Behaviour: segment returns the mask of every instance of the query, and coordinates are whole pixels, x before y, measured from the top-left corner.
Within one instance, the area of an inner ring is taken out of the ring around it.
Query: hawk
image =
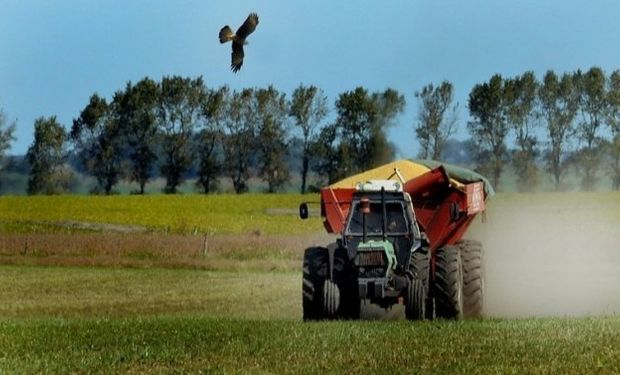
[[[242,25],[237,29],[236,33],[233,33],[232,29],[227,25],[222,28],[219,33],[219,37],[220,43],[225,43],[232,40],[232,54],[231,69],[234,73],[238,72],[243,64],[244,53],[242,45],[247,44],[246,39],[256,28],[259,22],[258,17],[256,13],[251,13]]]

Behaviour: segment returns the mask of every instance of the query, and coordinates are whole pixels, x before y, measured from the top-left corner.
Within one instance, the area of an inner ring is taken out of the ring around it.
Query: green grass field
[[[510,320],[408,322],[404,320],[306,323],[300,321],[300,278],[297,273],[209,272],[180,269],[129,269],[54,267],[4,267],[0,271],[0,317],[0,373],[185,373],[189,372],[242,373],[348,373],[379,372],[463,374],[478,373],[617,373],[620,369],[620,317],[611,317],[571,319],[561,318]]]
[[[296,208],[301,200],[317,200],[316,196],[282,195],[208,196],[186,196],[40,197],[0,197],[0,373],[350,373],[493,374],[554,373],[620,373],[620,316],[611,313],[581,317],[530,317],[457,322],[450,321],[406,322],[397,306],[390,314],[366,313],[362,322],[301,322],[301,256],[304,246],[314,241],[325,241],[319,217],[305,222],[295,217]],[[498,194],[489,204],[488,224],[476,220],[471,232],[477,236],[488,236],[487,257],[498,267],[487,271],[494,284],[488,286],[489,296],[505,305],[527,295],[536,303],[527,281],[535,281],[537,294],[558,295],[541,280],[526,277],[534,272],[525,255],[516,258],[530,235],[546,246],[532,249],[537,264],[543,264],[556,233],[563,237],[558,249],[552,249],[555,257],[566,255],[578,271],[567,270],[567,279],[554,279],[568,297],[559,302],[569,303],[578,291],[566,290],[580,284],[574,278],[593,278],[582,262],[591,257],[605,264],[610,274],[620,259],[611,248],[619,242],[620,193]],[[609,285],[591,300],[614,304],[614,285]],[[585,257],[563,249],[573,243],[600,247],[587,249],[594,255]],[[495,281],[512,272],[523,277],[510,276],[503,290],[494,289]],[[115,226],[148,228],[144,233],[119,233]],[[512,238],[511,247],[497,253],[491,250]],[[91,223],[92,227],[74,227],[66,222]],[[204,238],[210,241],[205,253]],[[597,279],[593,287],[605,284]],[[519,286],[510,281],[526,282]]]

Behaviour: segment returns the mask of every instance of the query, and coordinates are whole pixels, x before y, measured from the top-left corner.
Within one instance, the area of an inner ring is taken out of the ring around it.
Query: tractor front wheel
[[[345,319],[359,319],[360,315],[360,300],[359,296],[357,274],[348,256],[347,250],[344,247],[340,247],[335,250],[334,257],[334,267],[333,274],[339,290],[340,296],[340,302],[338,314],[338,318]]]
[[[339,309],[340,303],[340,291],[336,283],[329,279],[325,279],[323,286],[323,317],[327,319],[333,319],[337,318],[337,314]]]
[[[405,300],[405,315],[408,320],[422,320],[428,318],[431,312],[429,308],[428,288],[429,282],[429,257],[428,250],[421,249],[414,252],[411,256],[410,264],[409,268],[412,274],[412,278],[407,288],[407,294]]]
[[[323,318],[323,294],[324,282],[328,277],[328,271],[329,263],[327,249],[320,247],[310,247],[304,251],[303,269],[302,294],[303,320],[318,320]]]

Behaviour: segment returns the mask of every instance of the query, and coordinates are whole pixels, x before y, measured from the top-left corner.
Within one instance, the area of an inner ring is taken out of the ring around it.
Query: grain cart
[[[305,250],[303,264],[303,320],[338,319],[359,319],[361,301],[366,300],[388,310],[395,304],[404,304],[406,317],[411,320],[430,319],[436,317],[453,319],[481,316],[483,297],[482,246],[480,242],[461,239],[476,214],[484,210],[486,197],[494,193],[485,178],[472,171],[431,161],[416,161],[400,160],[348,178],[321,189],[321,214],[325,228],[330,233],[340,234],[337,241],[325,247],[311,247]],[[300,206],[300,218],[308,218],[308,206],[304,202]]]

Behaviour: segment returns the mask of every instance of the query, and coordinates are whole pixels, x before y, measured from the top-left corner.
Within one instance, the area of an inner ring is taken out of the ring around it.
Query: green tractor
[[[466,208],[473,202],[465,185],[458,187],[457,192],[443,182],[449,179],[444,169],[443,175],[421,176],[432,180],[415,179],[411,181],[375,180],[357,184],[354,189],[324,188],[321,194],[321,210],[327,230],[341,233],[336,242],[324,247],[310,247],[304,252],[302,296],[303,297],[303,320],[341,319],[359,319],[362,300],[387,309],[397,304],[404,304],[406,318],[412,320],[431,319],[437,317],[455,319],[481,316],[483,297],[482,248],[480,242],[461,240],[461,236],[473,217],[473,213]],[[308,215],[307,204],[301,204],[300,216],[305,219]],[[416,207],[422,213],[423,217],[416,217]],[[413,200],[409,191],[416,193]],[[424,195],[429,188],[432,193]]]

